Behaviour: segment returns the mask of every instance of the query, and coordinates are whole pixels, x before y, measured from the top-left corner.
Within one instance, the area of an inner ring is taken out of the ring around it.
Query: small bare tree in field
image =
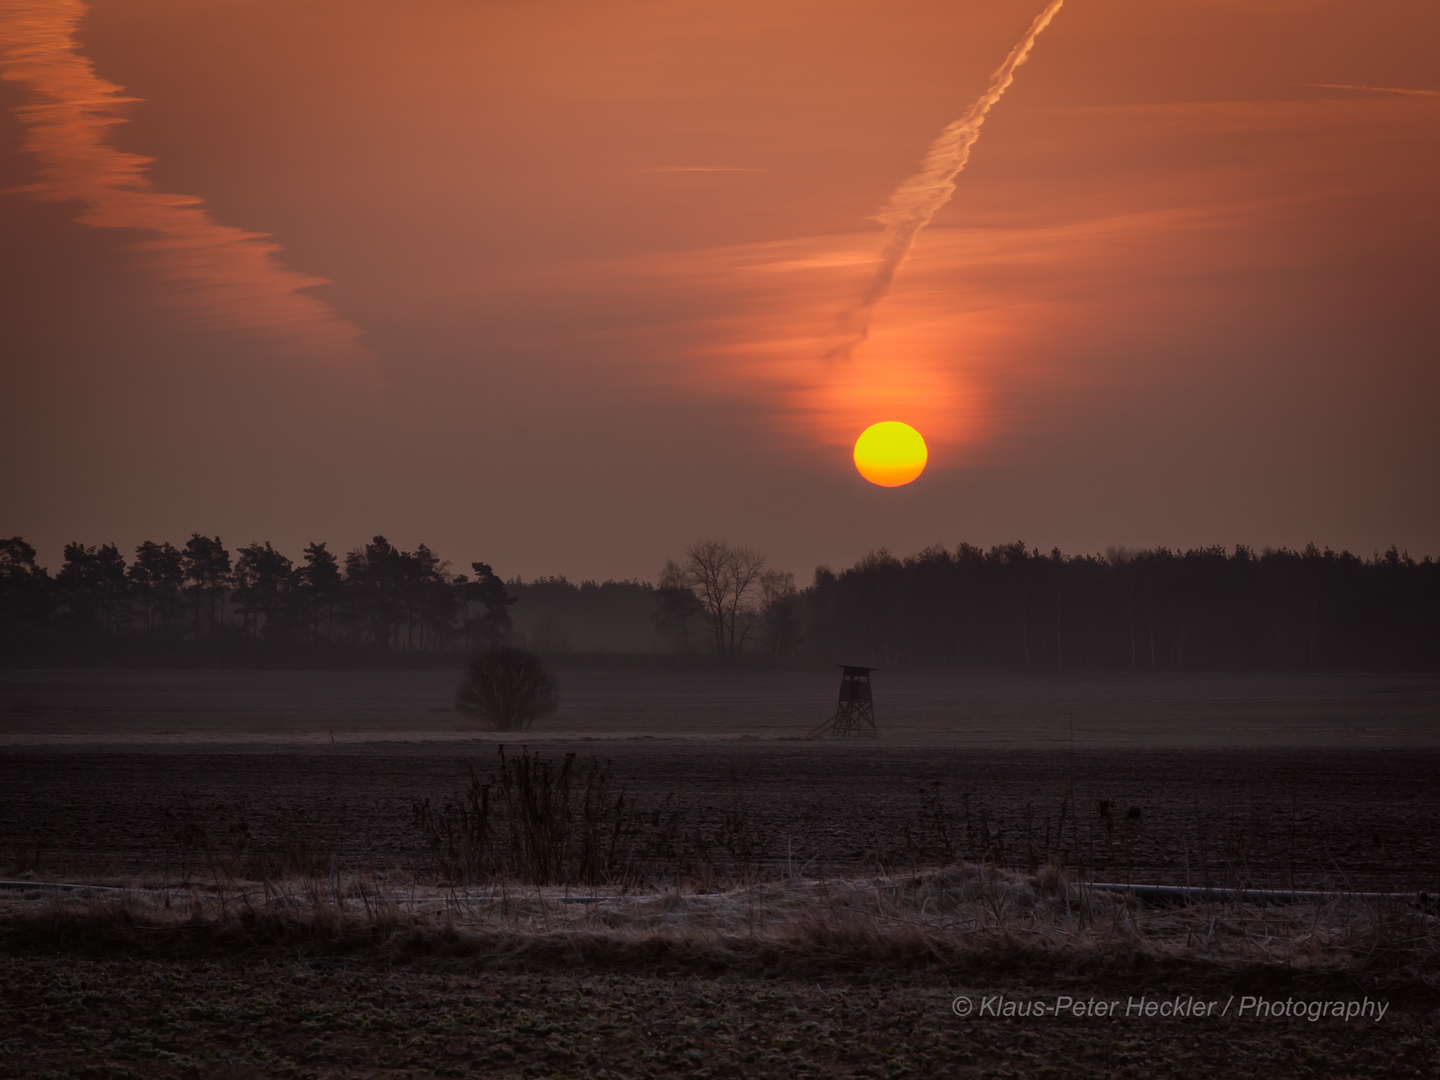
[[[765,557],[758,552],[721,541],[699,541],[688,547],[682,563],[667,562],[661,580],[661,589],[688,589],[699,603],[709,626],[716,654],[723,659],[733,659],[743,652],[747,638],[758,626],[760,614],[757,602],[765,569]]]
[[[495,730],[509,732],[528,730],[535,720],[555,712],[559,705],[559,684],[534,654],[509,646],[501,646],[482,653],[474,659],[457,693],[456,705],[460,711],[470,713]]]

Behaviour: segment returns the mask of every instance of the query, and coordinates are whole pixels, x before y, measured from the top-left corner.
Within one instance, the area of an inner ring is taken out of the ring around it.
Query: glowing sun
[[[878,486],[895,487],[910,483],[922,473],[928,460],[928,452],[924,439],[916,429],[900,421],[884,421],[872,425],[865,429],[856,440],[853,454],[856,468],[865,479]]]

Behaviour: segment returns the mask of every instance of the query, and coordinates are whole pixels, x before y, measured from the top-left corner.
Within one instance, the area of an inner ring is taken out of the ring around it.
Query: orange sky
[[[922,231],[849,361],[831,355],[875,270],[881,211],[945,127],[966,113],[1044,4],[1037,2],[518,3],[337,0],[0,0],[0,180],[3,473],[0,534],[24,534],[54,563],[65,540],[183,539],[194,529],[297,549],[313,538],[346,548],[376,532],[513,573],[652,577],[663,560],[700,535],[753,544],[804,579],[817,562],[848,563],[872,548],[1014,540],[1074,550],[1159,544],[1328,545],[1440,553],[1437,290],[1440,158],[1440,9],[1432,3],[1067,0],[985,122],[952,196]],[[853,473],[849,443],[879,419],[905,419],[927,435],[932,464],[909,488],[875,490]]]

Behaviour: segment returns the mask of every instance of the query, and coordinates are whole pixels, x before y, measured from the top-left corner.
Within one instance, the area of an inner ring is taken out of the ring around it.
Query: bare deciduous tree
[[[765,557],[751,549],[731,545],[723,541],[698,541],[687,548],[683,563],[668,562],[662,573],[661,589],[688,589],[699,603],[710,626],[711,636],[716,654],[723,659],[733,659],[743,651],[747,639],[757,626],[760,616],[757,601],[765,568]]]
[[[771,660],[791,657],[800,645],[801,635],[799,611],[801,595],[795,586],[793,573],[770,570],[761,574],[760,583],[764,651]]]
[[[498,731],[525,731],[537,719],[555,712],[559,704],[559,685],[535,654],[509,646],[500,646],[482,653],[474,659],[457,693],[456,705],[459,710],[473,714]]]

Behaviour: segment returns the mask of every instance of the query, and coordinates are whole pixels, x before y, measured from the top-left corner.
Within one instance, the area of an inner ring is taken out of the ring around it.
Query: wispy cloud
[[[100,78],[78,48],[75,30],[88,9],[80,0],[0,0],[0,78],[26,88],[31,102],[14,109],[24,127],[21,146],[38,161],[38,180],[13,191],[41,201],[79,203],[78,220],[94,227],[137,230],[144,236],[133,245],[146,259],[151,275],[170,289],[167,299],[179,304],[204,326],[260,334],[286,353],[349,361],[366,360],[371,354],[359,341],[363,331],[304,290],[328,283],[325,279],[289,270],[276,259],[281,247],[260,234],[218,223],[196,197],[162,192],[147,175],[152,159],[116,149],[106,140],[111,128],[123,122],[122,107],[139,99],[123,96],[123,88]]]
[[[1440,91],[1394,87],[1382,87],[1365,85],[1318,83],[1302,83],[1297,85],[1314,88],[1335,89],[1379,93],[1431,97],[1440,97]]]
[[[773,415],[779,427],[807,442],[830,446],[849,445],[865,424],[890,417],[912,422],[944,454],[985,441],[995,423],[988,403],[998,387],[1026,377],[1022,343],[1059,312],[1072,321],[1095,293],[1134,297],[1138,290],[1118,274],[1158,242],[1194,253],[1195,237],[1211,237],[1238,223],[1274,215],[1278,207],[1268,203],[1169,208],[1030,226],[933,229],[907,265],[909,285],[886,301],[894,308],[874,329],[869,344],[842,368],[818,364],[815,359],[833,339],[832,297],[860,288],[873,271],[873,233],[829,234],[578,264],[545,282],[551,289],[577,295],[589,287],[611,297],[644,295],[658,314],[686,310],[685,318],[628,323],[614,329],[615,344],[654,358],[649,380],[714,394],[719,386]]]

